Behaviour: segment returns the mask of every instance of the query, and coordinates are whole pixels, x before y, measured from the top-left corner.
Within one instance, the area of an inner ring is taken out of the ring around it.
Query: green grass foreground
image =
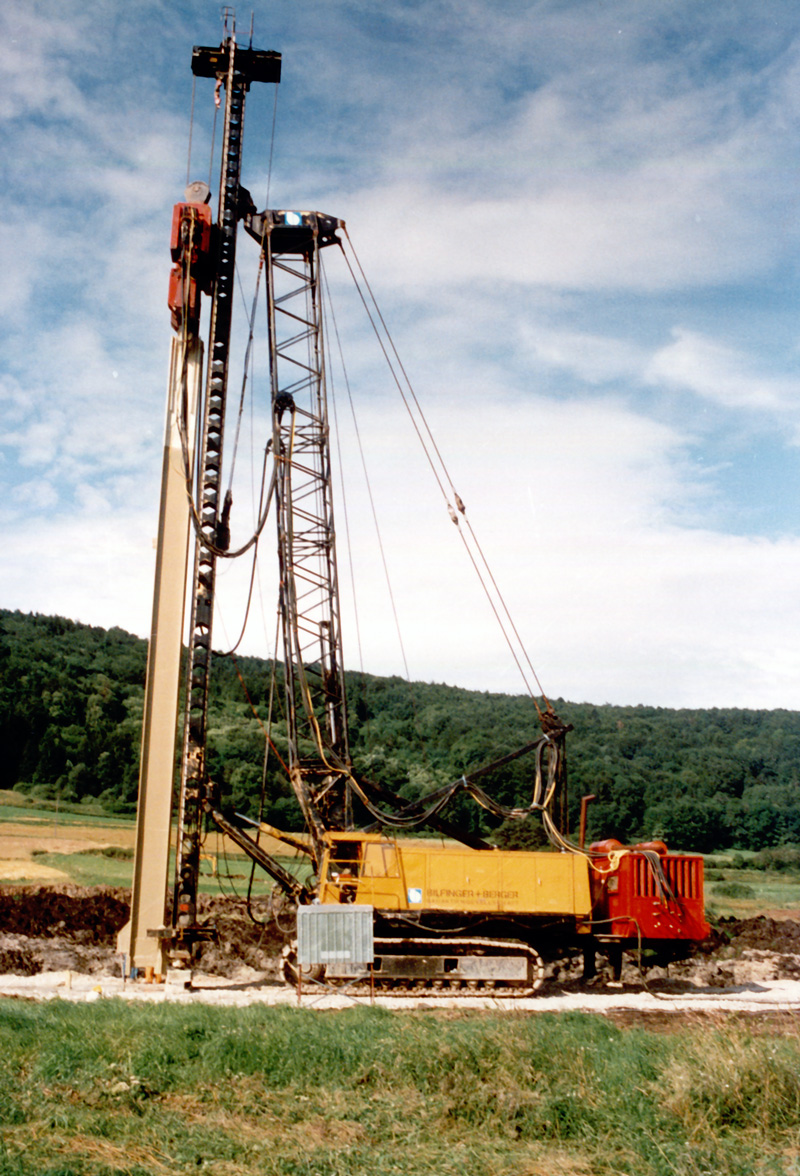
[[[398,1013],[364,1007],[333,1013],[253,1006],[243,1009],[143,1005],[101,1000],[92,1004],[0,1002],[0,1176],[143,1176],[207,1172],[220,1176],[389,1176],[532,1176],[547,1173],[748,1176],[752,1173],[798,1173],[800,1149],[800,1041],[796,1034],[750,1036],[744,1023],[729,1020],[714,1030],[688,1025],[668,1034],[618,1028],[601,1018],[585,1015]]]

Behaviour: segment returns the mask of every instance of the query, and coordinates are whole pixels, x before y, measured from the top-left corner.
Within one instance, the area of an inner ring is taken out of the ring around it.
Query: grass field
[[[130,888],[132,875],[132,857],[127,859],[113,858],[91,852],[64,854],[33,851],[33,863],[58,872],[71,882],[83,886],[103,885]],[[250,877],[250,860],[241,854],[209,854],[201,864],[200,893],[209,895],[230,894],[234,892],[245,893]],[[301,876],[310,870],[304,858],[276,855],[278,860],[287,870]],[[274,881],[258,869],[253,880],[252,894],[270,894],[274,887]],[[171,870],[174,865],[174,854],[171,854]]]
[[[774,917],[789,916],[800,919],[800,873],[799,869],[754,868],[759,856],[745,851],[730,855],[709,855],[706,862],[706,874],[705,894],[707,908],[715,915],[732,915],[738,918],[749,918],[762,914],[768,914]]]
[[[601,1176],[747,1176],[796,1173],[800,1146],[800,1043],[796,1034],[752,1036],[735,1020],[699,1035],[691,1024],[669,1035],[615,1027],[606,1020],[582,1014],[536,1015],[394,1013],[362,1007],[337,1013],[254,1007],[246,1009],[133,1005],[120,1002],[26,1004],[0,1001],[0,1176],[158,1176],[202,1171],[221,1176],[456,1176],[528,1176],[561,1173]]]
[[[775,915],[790,915],[800,919],[800,878],[777,873],[749,871],[726,870],[722,881],[711,880],[706,883],[706,904],[719,915],[734,915],[738,918],[746,918],[765,913]],[[731,883],[747,892],[733,898],[725,891],[731,889]]]
[[[19,794],[0,791],[0,882],[17,884],[70,882],[85,886],[102,885],[130,887],[136,826],[132,818],[115,817],[82,805],[69,805],[67,811],[51,802],[20,802]],[[250,860],[220,834],[208,835],[202,862],[201,892],[214,895],[243,889],[249,877]],[[303,856],[287,855],[283,846],[273,838],[262,838],[262,843],[288,870],[301,874],[309,870]],[[258,870],[253,888],[255,894],[268,893],[273,889],[273,881]]]

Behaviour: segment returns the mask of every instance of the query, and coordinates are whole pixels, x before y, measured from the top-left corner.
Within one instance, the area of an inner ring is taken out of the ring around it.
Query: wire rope
[[[256,568],[258,555],[258,544],[257,541],[253,548],[253,555],[250,573],[248,591],[244,614],[238,638],[229,649],[221,652],[218,656],[227,657],[232,657],[238,649],[245,635],[248,623],[252,602]]]
[[[263,251],[260,251],[259,260],[253,296],[250,308],[248,334],[242,372],[242,381],[235,429],[233,449],[230,465],[227,491],[231,491],[239,444],[244,407],[248,383],[248,377],[252,372],[252,358],[255,328],[255,322],[264,258]]]
[[[399,622],[399,618],[380,527],[377,509],[368,470],[360,431],[349,381],[346,381],[349,402],[369,503],[374,525],[393,618],[398,637],[406,679],[410,678],[408,663]],[[355,277],[346,255],[344,254],[348,267],[355,283]],[[369,309],[359,289],[362,301],[369,317]],[[381,347],[382,342],[376,332]]]
[[[281,766],[288,774],[289,768],[271,738],[270,730],[265,725],[252,700],[243,677],[237,660],[234,654],[230,655],[236,673],[245,696],[247,703],[261,730],[268,742],[270,747]]]
[[[349,509],[344,477],[342,475],[340,482],[344,516],[348,569],[353,602],[355,634],[360,674],[359,689],[360,699],[366,707],[367,693],[367,684],[364,661],[357,583],[353,555],[353,545],[351,541]],[[325,315],[330,314],[341,367],[351,411],[356,429],[360,450],[361,446],[351,389],[336,317],[327,279],[327,272],[321,268],[326,297],[324,305]],[[341,435],[338,418],[337,399],[333,394],[331,400],[333,411],[337,454],[340,472],[344,470],[344,463],[341,450]],[[368,716],[365,726],[368,744],[371,724]],[[333,371],[333,365],[329,362],[329,371]],[[326,332],[326,343],[329,336]],[[412,693],[412,706],[414,702]]]
[[[261,790],[259,798],[258,825],[255,836],[256,845],[260,843],[266,798],[267,777],[269,765],[270,751],[275,751],[275,755],[288,777],[289,769],[275,748],[272,738],[272,729],[276,690],[276,675],[277,659],[273,655],[271,662],[268,696],[266,728],[262,723],[258,714],[249,697],[246,685],[242,682],[244,691],[253,712],[260,724],[265,737],[264,754],[262,764]],[[252,898],[252,889],[255,878],[256,860],[252,859],[247,895],[247,912],[252,921],[266,925],[262,920],[257,919],[251,908]],[[279,612],[276,616],[276,627],[274,649],[277,650],[280,616]],[[273,910],[276,924],[280,927],[279,921]]]
[[[421,445],[429,466],[472,564],[476,575],[527,690],[541,719],[543,714],[522,663],[526,662],[548,712],[552,709],[530,660],[513,619],[473,528],[466,516],[466,509],[455,487],[432,431],[408,376],[349,234],[344,227],[344,234],[369,298],[365,294],[343,246],[342,250],[348,269],[384,356],[391,374]],[[465,518],[466,526],[476,551],[471,551],[467,538],[459,523],[459,514]],[[494,596],[480,568],[480,563],[486,569]],[[445,482],[449,487],[456,505],[452,506]],[[391,356],[393,355],[402,380],[395,369]],[[387,343],[380,334],[379,325],[385,336]]]
[[[265,749],[262,770],[262,780],[259,807],[259,825],[263,819],[266,791],[266,784],[270,750],[272,746],[271,737],[277,677],[276,673],[277,659],[273,656],[271,663],[268,697],[267,725],[264,731],[265,737]],[[278,636],[280,625],[280,614],[276,618],[275,648],[277,651]],[[281,764],[285,767],[281,759]]]
[[[208,186],[210,190],[212,186],[213,170],[213,164],[215,149],[215,144],[219,106],[218,97],[218,90],[215,88],[215,108],[213,120],[209,163]]]
[[[178,423],[184,466],[184,472],[191,517],[194,530],[206,549],[219,558],[234,559],[243,555],[258,541],[266,523],[275,490],[275,476],[274,472],[265,496],[260,503],[260,514],[254,531],[247,541],[238,548],[232,551],[225,547],[211,542],[202,530],[202,522],[194,495],[194,475],[189,450],[187,425],[183,411]],[[266,472],[272,441],[268,441],[264,452],[263,475],[263,484],[266,485]],[[184,349],[183,366],[185,371],[188,355],[187,349]]]
[[[354,608],[354,618],[359,667],[362,674],[364,673],[364,664],[356,580],[351,539],[348,499],[344,478],[340,476],[340,488],[343,510],[349,576]],[[349,379],[343,356],[336,318],[332,306],[329,313],[330,299],[326,276],[323,271],[323,279],[326,291],[325,314],[330,314],[337,343],[344,381],[350,399],[350,388]],[[336,397],[332,394],[330,400],[333,410],[335,443],[340,472],[344,470]],[[332,364],[328,363],[329,385],[333,393]]]
[[[411,685],[411,677],[400,620],[395,598],[376,507],[351,386],[326,275],[323,271],[326,299],[325,306],[329,306],[353,424],[359,450],[360,459],[378,545],[400,651],[405,673],[405,679],[414,716],[415,734],[420,735],[417,699]],[[351,546],[349,539],[349,525],[345,506],[345,524],[348,537],[348,556],[354,603],[354,607],[357,601],[356,585]],[[356,606],[355,617],[360,669],[363,676],[364,668],[358,610]],[[430,766],[425,742],[420,740],[420,752],[426,766]],[[339,451],[340,470],[344,468]],[[339,443],[338,423],[337,419],[337,447]],[[334,399],[334,417],[336,421],[336,412]],[[342,479],[342,490],[344,495],[344,483]],[[366,685],[362,679],[362,689]]]
[[[505,819],[519,819],[535,812],[545,813],[552,802],[557,784],[562,746],[543,735],[538,741],[525,750],[534,750],[536,754],[533,795],[529,805],[509,807],[500,804],[475,782],[475,776],[481,774],[482,770],[463,777],[429,794],[426,798],[427,803],[424,810],[406,814],[389,813],[377,807],[358,781],[352,781],[359,798],[371,814],[383,824],[399,828],[413,828],[428,821],[435,816],[460,792],[465,792],[482,807],[497,817]]]
[[[411,398],[417,410],[434,452],[439,462],[443,473],[453,493],[457,497],[456,491],[448,470],[404,366],[401,360],[388,327],[383,316],[372,289],[348,232],[345,226],[344,232],[369,295],[371,301],[402,375]]]

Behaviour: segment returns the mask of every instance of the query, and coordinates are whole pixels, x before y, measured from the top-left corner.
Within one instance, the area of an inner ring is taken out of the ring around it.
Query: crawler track
[[[425,976],[382,975],[380,970],[361,973],[356,976],[332,975],[322,967],[303,969],[303,977],[340,990],[364,992],[372,989],[386,995],[416,997],[423,994],[429,998],[484,996],[491,992],[505,997],[520,998],[533,996],[542,986],[545,976],[544,961],[535,949],[522,942],[490,939],[440,938],[415,938],[406,940],[375,938],[374,945],[376,959],[407,958],[410,951],[418,959],[437,959],[447,956],[453,960],[485,960],[495,958],[522,958],[527,961],[529,978],[527,982],[485,977],[467,977],[456,973]],[[297,981],[297,961],[295,945],[287,945],[283,954],[283,973],[287,983],[294,985]]]

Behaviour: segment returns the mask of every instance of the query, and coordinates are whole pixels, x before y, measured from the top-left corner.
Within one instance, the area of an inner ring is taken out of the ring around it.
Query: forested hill
[[[800,713],[782,710],[671,710],[662,708],[596,706],[555,701],[556,710],[576,728],[569,738],[570,804],[574,827],[580,795],[593,792],[598,800],[590,809],[590,835],[617,836],[624,841],[660,835],[676,848],[703,850],[728,846],[756,849],[788,842],[800,843]],[[134,811],[147,643],[119,629],[103,630],[60,618],[0,610],[0,723],[3,753],[0,763],[0,786],[67,801],[99,798],[110,810]],[[529,699],[352,673],[347,678],[352,747],[356,768],[412,799],[536,738],[538,729]],[[209,740],[209,768],[239,811],[257,811],[262,785],[264,734],[244,694],[239,673],[260,716],[265,717],[272,664],[252,657],[232,660],[218,656],[214,664]],[[285,827],[301,827],[299,812],[277,765],[270,763],[266,777],[265,818]],[[528,802],[531,765],[525,758],[494,774],[487,785],[502,803]],[[483,811],[462,800],[454,817],[473,828],[487,830]],[[279,716],[272,729],[280,750],[284,725]],[[505,827],[496,834],[501,841],[510,837]],[[539,827],[531,827],[528,834],[535,843]]]

